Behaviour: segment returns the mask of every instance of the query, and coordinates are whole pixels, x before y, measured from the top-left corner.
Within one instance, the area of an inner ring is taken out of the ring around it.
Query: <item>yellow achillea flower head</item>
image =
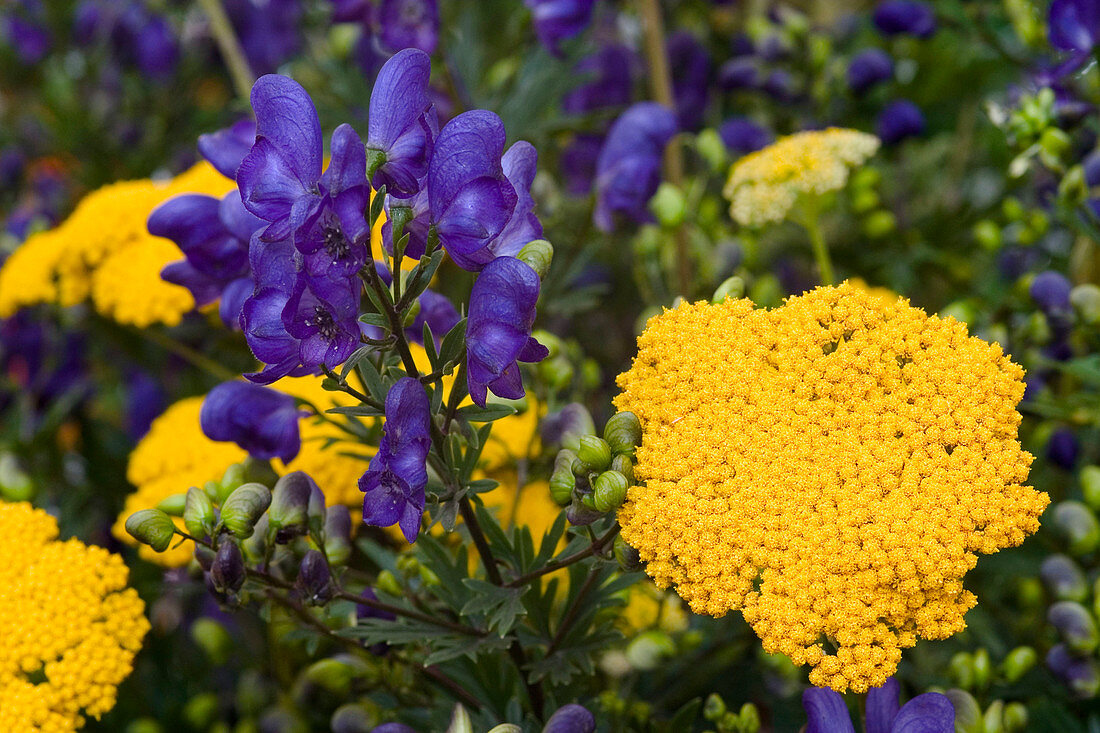
[[[733,219],[743,226],[759,226],[783,221],[802,195],[819,195],[844,188],[850,169],[863,163],[877,152],[880,142],[875,136],[850,129],[831,128],[826,130],[800,132],[782,138],[771,145],[741,158],[733,164],[723,193],[731,202],[730,212]]]
[[[120,558],[99,547],[85,545],[77,540],[57,541],[57,522],[45,512],[26,503],[0,504],[0,640],[0,729],[8,733],[62,733],[81,729],[86,715],[97,718],[115,706],[117,686],[131,673],[133,660],[150,625],[143,615],[144,605],[134,590],[126,587],[128,570]]]
[[[112,183],[87,194],[59,227],[30,237],[0,268],[0,317],[7,317],[22,307],[46,302],[70,307],[90,297],[98,312],[118,322],[143,327],[156,323],[175,325],[195,305],[188,289],[161,280],[160,271],[166,265],[183,257],[175,243],[149,234],[145,225],[152,210],[170,197],[184,193],[201,193],[220,197],[235,185],[207,163],[200,163],[169,181],[136,180]]]
[[[620,376],[616,408],[636,412],[645,431],[635,470],[642,484],[631,488],[619,515],[624,540],[636,548],[659,588],[673,585],[695,612],[719,616],[739,608],[769,653],[786,653],[797,665],[809,664],[811,684],[861,692],[883,683],[918,636],[941,640],[965,628],[964,613],[977,602],[961,582],[980,554],[1020,544],[1035,529],[1050,498],[1024,484],[1032,458],[1017,440],[1023,371],[996,346],[968,335],[965,323],[927,315],[904,300],[877,298],[846,284],[816,289],[773,310],[755,310],[749,300],[685,304],[653,318],[639,339],[639,352],[631,369]]]

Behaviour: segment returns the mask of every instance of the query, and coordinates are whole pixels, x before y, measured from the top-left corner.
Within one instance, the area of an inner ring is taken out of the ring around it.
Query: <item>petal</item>
[[[322,165],[323,145],[320,123],[312,100],[303,87],[295,81],[285,76],[270,74],[261,77],[252,88],[251,101],[257,122],[257,137],[269,140],[287,162],[289,172],[306,187],[320,178]]]
[[[235,179],[239,166],[255,142],[256,132],[256,123],[249,119],[243,119],[229,127],[199,136],[197,146],[200,153],[217,170],[228,178]]]
[[[925,693],[912,699],[901,708],[889,733],[953,733],[955,729],[955,711],[949,699],[944,695],[937,693]]]
[[[327,169],[321,179],[322,189],[331,196],[337,196],[342,192],[357,187],[367,187],[365,145],[352,127],[345,123],[336,128],[331,138],[331,158]]]
[[[840,694],[829,688],[811,687],[804,691],[802,701],[808,717],[808,725],[805,733],[855,733],[848,710]]]
[[[218,211],[218,215],[224,227],[236,237],[246,244],[251,241],[252,235],[265,226],[266,222],[249,212],[243,204],[239,189],[234,189],[225,195],[221,200]]]
[[[426,172],[428,158],[432,155],[432,139],[437,128],[436,113],[428,92],[430,69],[430,57],[422,51],[410,48],[398,52],[382,66],[372,91],[369,109],[368,139],[367,146],[385,153],[388,161],[374,174],[372,186],[377,190],[383,185],[399,196],[406,197],[415,194],[416,181]],[[394,148],[403,137],[400,150]]]
[[[294,173],[292,160],[286,157],[276,144],[266,138],[260,138],[238,168],[237,179],[244,206],[253,214],[268,222],[281,223],[287,220],[295,203],[300,199],[309,195],[308,187]],[[285,235],[283,226],[276,232],[272,231],[270,235],[282,239]]]
[[[891,727],[899,709],[899,684],[895,677],[890,677],[881,687],[871,688],[867,693],[865,709],[866,727],[866,733],[890,733]]]

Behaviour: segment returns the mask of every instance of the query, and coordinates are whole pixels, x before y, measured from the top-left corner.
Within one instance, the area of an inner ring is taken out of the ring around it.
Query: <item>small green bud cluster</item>
[[[715,725],[716,733],[758,733],[761,726],[761,720],[757,708],[751,703],[744,703],[738,712],[731,711],[721,696],[716,693],[712,693],[707,698],[704,704],[703,711],[704,718]]]
[[[572,523],[578,525],[589,524],[601,516],[617,509],[625,501],[629,488],[634,482],[634,453],[641,440],[641,426],[636,416],[628,411],[613,415],[605,426],[602,438],[595,436],[593,427],[588,427],[591,432],[579,432],[586,427],[584,421],[575,420],[563,434],[562,442],[564,446],[557,455],[549,484],[552,498],[560,505],[569,507],[568,516]],[[592,426],[589,418],[586,426]]]
[[[1002,700],[994,700],[983,710],[975,698],[968,692],[958,689],[952,689],[944,693],[951,701],[956,713],[955,730],[959,733],[1019,733],[1026,730],[1029,718],[1026,706],[1019,702],[1006,703]]]
[[[865,166],[853,172],[850,182],[850,204],[854,213],[861,217],[863,233],[870,239],[883,239],[897,230],[897,220],[893,212],[882,203],[878,188],[881,181],[881,174],[875,167]]]
[[[600,370],[596,361],[585,357],[579,345],[574,340],[566,341],[555,335],[543,330],[536,330],[531,335],[549,350],[548,356],[538,363],[535,368],[541,380],[555,393],[570,393],[580,386],[583,390],[592,389],[599,385],[601,380]],[[533,241],[530,246],[538,243]]]
[[[994,665],[988,651],[982,648],[972,652],[960,652],[954,655],[948,664],[948,671],[957,686],[962,689],[978,691],[988,689],[994,682],[1015,683],[1035,667],[1039,657],[1033,647],[1022,646],[1014,649],[1007,654],[999,665]]]

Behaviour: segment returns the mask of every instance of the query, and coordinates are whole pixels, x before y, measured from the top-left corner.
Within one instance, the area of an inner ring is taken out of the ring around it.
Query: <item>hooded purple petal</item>
[[[889,733],[955,733],[955,711],[949,699],[940,693],[925,693],[912,699],[901,708]]]
[[[285,462],[292,460],[300,451],[300,437],[298,423],[300,413],[292,396],[248,382],[232,381],[218,385],[205,397],[200,414],[200,423],[204,434],[212,440],[234,442],[255,457],[263,459],[278,458]]]
[[[1052,0],[1049,11],[1049,39],[1052,46],[1059,49],[1069,51],[1090,52],[1100,37],[1100,4],[1094,0]]]
[[[239,166],[255,142],[256,132],[256,123],[249,119],[243,119],[226,128],[199,136],[197,145],[201,155],[222,174],[235,180]]]
[[[440,20],[438,6],[436,0],[383,0],[378,14],[381,40],[386,47],[395,50],[414,48],[429,54],[433,53],[438,42]]]
[[[936,31],[936,22],[933,9],[929,4],[920,0],[887,0],[878,5],[874,11],[873,20],[875,26],[883,34],[889,36],[904,34],[922,38],[930,37]]]
[[[812,687],[805,690],[802,697],[803,706],[807,713],[808,719],[807,733],[856,733],[847,708],[841,695],[829,688]]]
[[[543,236],[542,224],[533,212],[535,203],[530,193],[530,189],[536,175],[538,154],[534,147],[526,141],[519,141],[509,148],[501,160],[502,168],[517,197],[515,207],[508,223],[489,248],[497,256],[505,255],[514,256],[528,243]]]
[[[894,71],[893,60],[890,55],[881,49],[872,48],[861,51],[852,58],[847,71],[847,82],[852,91],[857,95],[862,95],[873,87],[892,78]]]
[[[560,43],[579,34],[588,25],[592,16],[595,0],[524,0],[526,6],[531,10],[536,33],[542,45],[556,55],[560,55]]]
[[[893,723],[899,709],[899,696],[900,686],[895,677],[891,677],[880,687],[872,688],[868,691],[866,699],[865,712],[866,733],[891,733]]]
[[[632,106],[613,124],[597,160],[597,204],[594,221],[602,231],[611,231],[614,227],[615,215],[623,215],[635,221],[650,221],[647,205],[660,182],[660,166],[665,146],[677,131],[677,121],[673,112],[657,103],[643,102]]]
[[[373,175],[371,182],[375,190],[385,185],[389,193],[400,198],[411,197],[418,192],[421,181],[427,173],[438,125],[435,109],[428,92],[430,69],[430,57],[422,51],[410,48],[399,52],[385,63],[379,73],[370,99],[367,147],[385,153],[386,161]]]

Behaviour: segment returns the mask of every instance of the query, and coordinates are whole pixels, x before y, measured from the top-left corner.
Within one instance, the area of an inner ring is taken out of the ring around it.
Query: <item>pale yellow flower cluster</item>
[[[917,637],[941,640],[965,628],[964,615],[977,601],[963,586],[963,577],[975,564],[977,554],[1017,545],[1037,529],[1049,497],[1025,485],[1032,456],[1022,450],[1017,437],[1023,371],[995,345],[967,335],[966,325],[846,285],[817,289],[771,311],[755,310],[749,300],[686,304],[650,319],[632,368],[620,376],[616,408],[635,412],[645,429],[636,471],[641,484],[632,488],[619,514],[623,539],[636,548],[659,588],[673,585],[695,612],[719,616],[739,608],[769,652],[787,654],[795,663],[812,665],[811,684],[860,691],[882,684]]]
[[[75,540],[57,541],[57,522],[45,512],[26,503],[0,503],[0,664],[0,729],[6,733],[67,733],[82,728],[86,716],[97,718],[115,706],[118,685],[132,672],[132,661],[149,629],[140,597],[127,586],[128,570],[120,558],[99,547],[89,546]]]
[[[738,159],[733,165],[723,193],[731,201],[730,214],[740,225],[756,227],[784,221],[801,196],[816,196],[842,188],[846,185],[850,169],[862,164],[877,152],[880,142],[875,136],[850,129],[831,128],[826,130],[800,132],[784,137],[767,147]]]
[[[152,210],[172,196],[185,193],[198,193],[221,197],[236,184],[203,161],[170,181],[135,180],[112,183],[85,196],[69,217],[56,228],[32,236],[11,255],[0,270],[0,317],[6,317],[23,307],[43,303],[71,306],[90,299],[98,313],[124,324],[144,327],[154,324],[176,325],[196,305],[188,289],[163,281],[159,275],[164,266],[184,257],[173,242],[149,234],[145,225]]]

